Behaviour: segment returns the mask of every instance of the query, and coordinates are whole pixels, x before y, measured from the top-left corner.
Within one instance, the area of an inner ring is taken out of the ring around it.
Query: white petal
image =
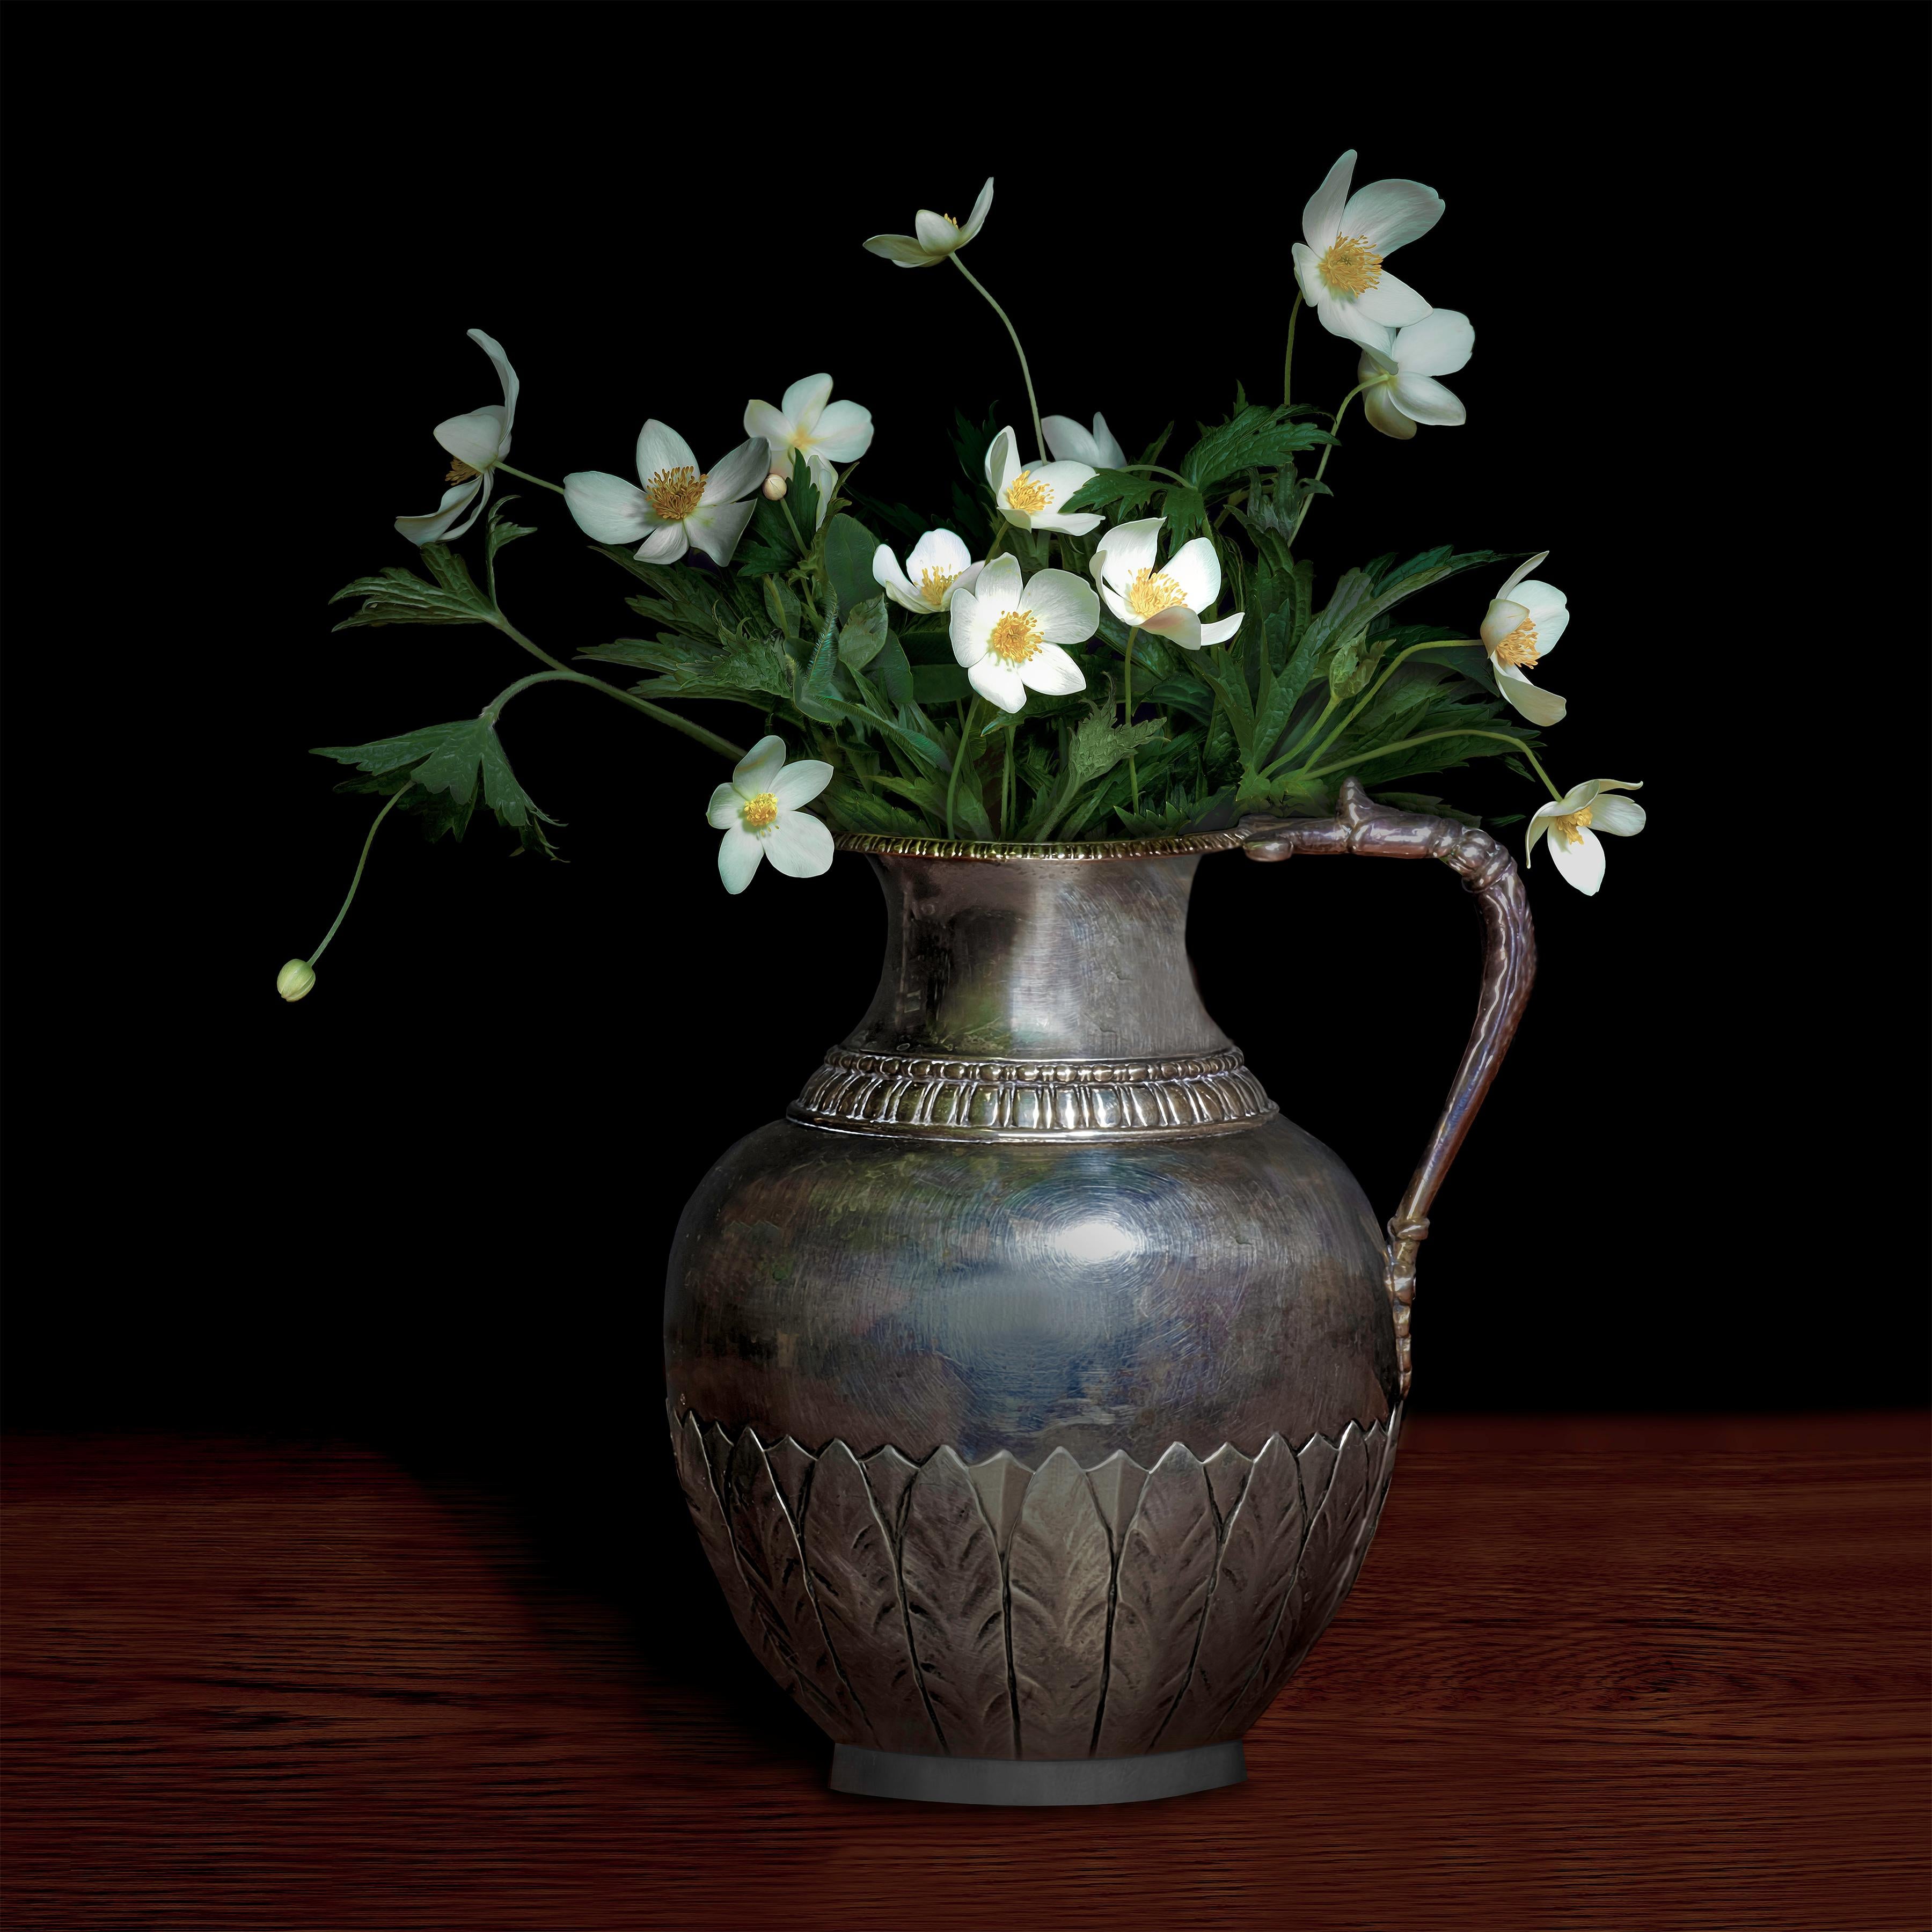
[[[1028,519],[1029,526],[1037,530],[1060,532],[1074,536],[1084,536],[1105,523],[1105,516],[1096,512],[1062,513],[1044,511]]]
[[[1097,412],[1094,419],[1093,438],[1097,454],[1096,466],[1116,469],[1125,467],[1126,458],[1124,449],[1112,434],[1102,415]]]
[[[915,232],[920,244],[930,253],[942,255],[952,252],[960,244],[962,237],[958,226],[942,214],[922,208],[916,213]]]
[[[1644,808],[1633,800],[1613,794],[1601,795],[1592,805],[1593,827],[1598,832],[1622,836],[1634,836],[1644,829],[1648,818]]]
[[[394,519],[394,527],[416,545],[440,540],[478,493],[484,478],[470,478],[446,490],[437,512],[420,515],[404,515]]]
[[[1003,496],[1006,488],[1018,470],[1013,430],[1010,428],[1000,430],[988,447],[986,462],[986,478],[997,499]]]
[[[1392,340],[1394,331],[1361,313],[1357,302],[1340,300],[1323,284],[1310,298],[1322,326],[1330,333],[1364,346],[1386,352]]]
[[[1087,686],[1084,674],[1072,657],[1055,644],[1042,644],[1034,656],[1018,668],[1020,678],[1025,685],[1047,695],[1063,695],[1080,691]]]
[[[598,542],[635,544],[652,526],[647,498],[636,486],[607,472],[589,472],[566,473],[562,485],[567,506],[580,530]]]
[[[1520,628],[1528,615],[1526,607],[1510,599],[1500,596],[1491,603],[1479,628],[1479,636],[1485,647],[1492,651]]]
[[[1459,426],[1466,421],[1466,408],[1453,393],[1430,376],[1404,374],[1388,388],[1396,409],[1414,421],[1437,426]]]
[[[837,476],[831,464],[815,448],[806,457],[808,470],[817,495],[817,508],[814,528],[822,527],[828,515],[837,484]]]
[[[918,539],[908,556],[905,575],[910,582],[916,582],[920,576],[928,571],[956,578],[969,566],[973,560],[964,541],[950,530],[940,529],[928,531]]]
[[[832,832],[820,820],[803,812],[782,812],[765,836],[766,854],[777,872],[791,878],[807,878],[820,876],[830,869],[836,853]]]
[[[447,419],[436,425],[433,434],[438,444],[459,460],[481,472],[490,467],[502,452],[508,440],[505,409],[502,405],[490,405],[472,412]]]
[[[844,464],[856,461],[870,447],[874,431],[870,410],[848,399],[829,403],[818,416],[813,436],[816,451],[835,464]]]
[[[686,555],[691,544],[684,523],[664,524],[654,529],[635,552],[640,560],[660,564],[668,564],[678,561]]]
[[[1392,352],[1401,371],[1436,377],[1456,373],[1466,366],[1473,350],[1474,332],[1468,316],[1460,311],[1438,308],[1399,330]]]
[[[493,364],[502,388],[506,433],[513,422],[520,386],[518,377],[500,343],[480,329],[471,328],[466,332],[469,338],[482,347]]]
[[[788,448],[794,432],[794,425],[782,411],[767,402],[754,400],[747,404],[743,425],[749,435],[764,438],[774,453]]]
[[[1010,713],[1021,711],[1025,702],[1025,686],[1018,670],[1002,660],[986,654],[968,666],[968,681],[974,690],[1000,710]]]
[[[1498,599],[1508,598],[1518,584],[1546,560],[1550,553],[1546,550],[1537,554],[1518,566],[1499,587],[1496,595]]]
[[[867,250],[902,267],[916,268],[934,266],[940,258],[928,254],[914,238],[902,235],[881,234],[868,238],[862,245]]]
[[[656,418],[648,419],[640,434],[635,455],[640,482],[648,484],[651,477],[662,471],[687,468],[697,473],[698,462],[688,442],[673,429]]]
[[[1096,468],[1102,466],[1102,460],[1094,437],[1084,427],[1072,418],[1057,415],[1043,418],[1041,428],[1052,458],[1088,464]]]
[[[476,524],[489,502],[494,481],[494,471],[485,471],[478,481],[478,491],[466,518],[449,529],[446,535],[446,541],[452,541],[463,536]]]
[[[703,504],[694,510],[682,526],[691,544],[703,551],[720,566],[728,564],[756,506],[752,501],[744,500],[733,503]]]
[[[1202,628],[1197,614],[1184,604],[1170,606],[1148,618],[1144,627],[1183,648],[1192,650],[1200,647],[1203,641]]]
[[[1519,666],[1492,664],[1499,692],[1518,712],[1540,727],[1561,722],[1567,713],[1567,700],[1559,695],[1532,683]]]
[[[719,848],[718,862],[720,876],[727,891],[734,895],[742,892],[749,884],[765,854],[763,842],[738,823],[725,830]]]
[[[983,185],[965,222],[959,230],[957,246],[962,247],[976,236],[983,226],[993,200],[994,179],[989,176]]]
[[[986,564],[972,592],[983,606],[991,609],[988,626],[1000,615],[1021,607],[1023,572],[1017,557],[1010,552]]]
[[[1049,492],[1048,510],[1057,509],[1088,482],[1096,473],[1092,466],[1076,461],[1052,460],[1032,466],[1028,472],[1030,479]]]
[[[1365,391],[1361,400],[1364,412],[1372,427],[1384,434],[1400,440],[1412,439],[1417,432],[1415,423],[1402,413],[1395,406],[1390,384],[1378,384]]]
[[[1200,632],[1200,644],[1208,646],[1218,646],[1231,640],[1238,632],[1244,620],[1244,613],[1237,613],[1227,618],[1202,625]]]
[[[1162,515],[1115,524],[1100,540],[1094,559],[1104,579],[1123,592],[1130,587],[1141,570],[1154,568],[1156,559],[1158,534],[1166,520]]]
[[[1132,612],[1123,597],[1109,584],[1102,580],[1099,586],[1100,594],[1110,611],[1118,620],[1131,627],[1138,628],[1144,620]]]
[[[971,562],[960,572],[942,600],[942,609],[947,608],[953,599],[962,592],[970,592],[974,590],[979,578],[986,567],[983,562]]]
[[[1092,637],[1097,626],[1100,604],[1095,590],[1075,574],[1051,568],[1036,573],[1024,586],[1022,606],[1030,611],[1040,627],[1041,637],[1050,645],[1083,642]]]
[[[808,803],[825,790],[834,775],[834,768],[829,762],[806,758],[785,765],[768,787],[779,806],[788,812]]]
[[[1163,566],[1163,572],[1180,585],[1185,604],[1196,614],[1216,600],[1221,588],[1222,573],[1218,556],[1210,538],[1201,536],[1184,544]]]
[[[1342,214],[1348,202],[1356,150],[1345,151],[1305,206],[1303,216],[1304,241],[1318,256],[1326,250],[1341,232]]]
[[[734,770],[732,782],[742,796],[748,800],[770,790],[772,783],[785,761],[785,748],[782,740],[775,734],[768,734],[753,745]]]
[[[1291,251],[1294,276],[1304,302],[1310,306],[1318,305],[1323,290],[1318,270],[1318,254],[1303,243],[1293,243]]]
[[[831,397],[834,380],[829,374],[821,373],[794,382],[784,390],[779,406],[782,412],[800,431],[808,435],[813,432],[820,414]]]
[[[923,616],[931,616],[934,608],[915,591],[878,577],[875,568],[875,580],[880,582],[885,595],[894,603],[910,612]],[[944,601],[940,608],[947,608]]]
[[[1384,268],[1372,286],[1354,298],[1360,314],[1370,320],[1396,328],[1420,322],[1432,312],[1430,303],[1408,285]]]
[[[755,434],[721,460],[710,471],[700,502],[705,505],[730,503],[760,488],[770,470],[769,447],[765,437]]]
[[[715,828],[722,830],[738,822],[746,801],[734,784],[728,782],[716,786],[712,795],[706,812],[708,823]]]
[[[898,602],[922,611],[929,608],[919,596],[908,573],[901,568],[889,544],[880,544],[875,550],[872,563],[872,578]],[[919,553],[916,546],[912,556],[916,560]]]
[[[1364,238],[1370,249],[1384,256],[1426,232],[1440,220],[1446,206],[1432,189],[1406,178],[1389,178],[1366,184],[1351,195],[1339,220],[1342,233]]]
[[[1570,836],[1561,829],[1549,832],[1546,841],[1551,859],[1567,881],[1586,895],[1594,896],[1600,886],[1605,869],[1605,848],[1588,827],[1578,827],[1575,832],[1576,844],[1570,843]]]
[[[977,664],[986,655],[991,631],[1002,612],[989,601],[983,602],[970,592],[956,595],[949,607],[950,640],[956,662],[969,668]]]

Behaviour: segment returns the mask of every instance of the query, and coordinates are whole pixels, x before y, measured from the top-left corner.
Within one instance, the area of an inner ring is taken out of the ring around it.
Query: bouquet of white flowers
[[[395,519],[424,572],[393,566],[345,586],[358,606],[340,627],[404,622],[490,624],[542,662],[468,718],[320,753],[358,772],[341,788],[386,797],[362,856],[392,809],[417,813],[428,836],[463,836],[478,799],[530,849],[549,853],[548,819],[518,785],[498,736],[505,706],[541,684],[584,684],[699,741],[732,765],[707,807],[726,890],[743,891],[764,860],[795,878],[824,873],[838,832],[1020,845],[1222,829],[1250,812],[1322,815],[1351,775],[1387,804],[1478,820],[1438,796],[1389,788],[1494,756],[1550,795],[1528,819],[1526,864],[1541,842],[1566,880],[1594,895],[1604,872],[1600,833],[1630,836],[1645,824],[1632,782],[1599,778],[1562,790],[1544,769],[1539,730],[1563,719],[1566,702],[1537,680],[1570,617],[1564,592],[1537,575],[1546,552],[1502,568],[1486,602],[1462,598],[1461,622],[1407,622],[1398,606],[1444,580],[1513,562],[1496,551],[1390,553],[1342,574],[1318,605],[1315,566],[1295,550],[1352,404],[1384,436],[1462,424],[1464,407],[1443,382],[1469,361],[1474,332],[1465,314],[1434,308],[1385,266],[1390,254],[1436,226],[1444,202],[1419,182],[1383,179],[1351,192],[1354,152],[1339,159],[1304,208],[1280,403],[1252,402],[1238,386],[1229,416],[1177,451],[1171,424],[1130,460],[1105,417],[1042,416],[1018,330],[962,258],[992,209],[989,179],[964,222],[921,209],[911,235],[875,235],[864,247],[907,269],[951,264],[986,298],[1018,352],[1030,415],[1022,425],[956,415],[960,466],[947,524],[857,491],[853,472],[873,440],[872,416],[818,374],[743,409],[744,440],[704,470],[680,434],[653,417],[638,435],[636,480],[582,471],[552,484],[509,464],[519,380],[500,344],[472,329],[500,380],[502,400],[436,426],[452,464],[436,511]],[[635,580],[627,601],[646,630],[574,654],[646,674],[628,688],[567,666],[509,620],[497,596],[499,553],[530,531],[490,500],[499,472],[556,492],[595,548]],[[1330,412],[1292,400],[1295,326],[1304,307],[1356,354],[1355,382]],[[675,708],[695,699],[746,705],[760,722],[748,749]],[[282,968],[278,989],[291,1000],[310,990],[321,947]],[[452,544],[482,524],[482,584]]]

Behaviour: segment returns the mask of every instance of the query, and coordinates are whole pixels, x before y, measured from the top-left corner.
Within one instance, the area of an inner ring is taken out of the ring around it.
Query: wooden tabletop
[[[476,1482],[418,1478],[369,1450],[202,1438],[22,1437],[8,1455],[4,1923],[20,1932],[84,1927],[454,1929],[782,1928],[788,1932],[1134,1926],[1377,1928],[1743,1928],[1841,1932],[1932,1925],[1928,1419],[1923,1417],[1474,1418],[1414,1415],[1379,1535],[1358,1588],[1297,1678],[1250,1737],[1248,1784],[1152,1805],[1053,1812],[934,1807],[836,1796],[824,1787],[828,1748],[743,1658],[694,1539],[638,1568],[634,1586],[588,1592],[563,1582],[528,1510]],[[667,1459],[610,1490],[613,1548],[675,1524]]]

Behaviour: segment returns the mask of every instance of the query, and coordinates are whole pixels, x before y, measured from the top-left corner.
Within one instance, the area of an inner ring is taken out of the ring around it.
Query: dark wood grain
[[[764,1680],[730,1674],[738,1638],[688,1528],[645,1578],[667,1598],[570,1588],[533,1556],[530,1522],[477,1486],[418,1480],[374,1452],[211,1440],[22,1438],[8,1456],[5,1924],[22,1932],[77,1927],[340,1928],[788,1928],[1150,1925],[1337,1928],[1912,1928],[1931,1924],[1927,1424],[1922,1417],[1480,1420],[1411,1419],[1381,1532],[1355,1594],[1249,1743],[1249,1784],[1156,1805],[1066,1813],[955,1810],[834,1796],[824,1788],[826,1748]],[[682,1519],[668,1457],[643,1466],[650,1508],[611,1514],[611,1538]]]

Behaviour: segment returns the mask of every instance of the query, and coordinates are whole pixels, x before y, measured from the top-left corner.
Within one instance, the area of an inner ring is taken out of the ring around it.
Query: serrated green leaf
[[[1100,511],[1114,522],[1127,520],[1147,505],[1162,487],[1162,480],[1145,472],[1106,470],[1097,471],[1061,507],[1061,514]]]
[[[794,700],[801,713],[817,722],[837,723],[846,700],[838,682],[837,603],[834,600],[806,667],[796,680]]]
[[[534,532],[536,526],[520,525],[502,520],[502,512],[518,498],[505,496],[493,503],[488,513],[485,547],[487,565],[493,573],[497,554],[505,545]]]
[[[1205,502],[1199,489],[1178,484],[1167,486],[1162,499],[1162,512],[1167,521],[1162,537],[1171,550],[1197,535],[1205,534],[1208,528]]]
[[[331,604],[359,596],[364,601],[356,611],[334,627],[335,630],[396,623],[429,624],[496,623],[497,614],[489,599],[474,584],[462,559],[442,544],[423,544],[419,556],[432,580],[427,581],[402,566],[388,566],[376,575],[355,580],[332,596]]]
[[[456,806],[466,808],[474,800],[480,779],[484,800],[502,824],[517,828],[526,827],[533,818],[558,824],[536,807],[515,779],[497,736],[493,718],[484,716],[417,730],[356,746],[317,748],[315,753],[375,775],[407,770],[415,784],[425,793],[446,793]]]
[[[1203,431],[1200,439],[1178,464],[1180,471],[1198,490],[1205,491],[1218,482],[1252,470],[1278,468],[1290,462],[1295,452],[1336,442],[1334,435],[1292,418],[1300,410],[1254,405],[1240,410],[1229,422]]]
[[[748,639],[731,633],[729,649],[716,650],[674,633],[653,640],[620,639],[579,651],[577,658],[659,671],[662,675],[633,686],[634,694],[650,697],[713,698],[750,703],[752,692],[790,701],[797,682],[797,667],[778,639],[767,636]]]

